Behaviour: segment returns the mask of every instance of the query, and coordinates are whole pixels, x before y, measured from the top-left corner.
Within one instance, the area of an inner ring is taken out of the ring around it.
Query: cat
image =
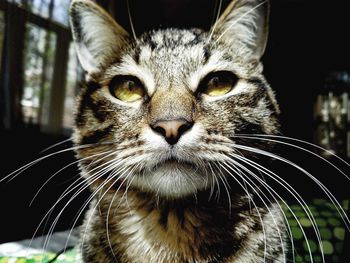
[[[259,134],[274,135],[279,133],[279,108],[272,90],[263,75],[263,67],[260,61],[265,49],[268,33],[269,2],[259,0],[233,0],[208,32],[198,29],[155,29],[136,38],[124,30],[109,14],[90,0],[73,0],[70,9],[71,26],[79,60],[86,73],[86,82],[81,89],[77,99],[75,128],[73,137],[81,172],[92,192],[91,202],[82,227],[79,261],[87,263],[117,262],[124,263],[190,263],[240,263],[285,262],[288,249],[285,221],[280,207],[277,202],[266,202],[258,193],[257,184],[247,179],[242,161],[248,166],[260,158],[248,148],[253,146],[239,138],[239,134]],[[261,142],[258,149],[270,149],[273,144]]]

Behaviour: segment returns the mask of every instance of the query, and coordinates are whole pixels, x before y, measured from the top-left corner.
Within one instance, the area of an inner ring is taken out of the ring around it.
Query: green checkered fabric
[[[26,257],[28,258],[18,257],[19,258],[13,257],[0,257],[0,263],[47,263],[49,262],[56,257],[56,254],[50,253],[43,253],[45,254],[41,254],[30,256]],[[64,253],[60,254],[54,262],[57,263],[67,263],[76,262],[76,249],[70,249]]]
[[[320,243],[315,232],[313,225],[300,205],[291,205],[292,212],[285,208],[284,208],[292,233],[295,250],[294,254],[295,262],[300,263],[311,262],[310,258],[312,257],[314,263],[323,262],[321,250],[322,247],[325,262],[330,262],[335,263],[339,262],[343,253],[343,245],[345,237],[345,229],[343,220],[333,204],[323,199],[314,199],[310,205],[308,206],[316,222],[320,237]],[[349,207],[349,201],[343,201],[342,206],[346,211]],[[300,226],[292,214],[293,211],[300,224]],[[290,254],[289,259],[293,258],[292,254]]]

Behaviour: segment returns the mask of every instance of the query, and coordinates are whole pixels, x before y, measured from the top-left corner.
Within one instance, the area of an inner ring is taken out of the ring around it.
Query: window
[[[69,25],[68,11],[71,0],[14,0],[20,7],[24,8],[33,13],[44,18],[48,18],[53,21],[61,24],[67,26]]]
[[[30,23],[28,23],[26,27],[24,57],[24,81],[23,94],[21,102],[22,107],[23,121],[28,124],[40,124],[41,126],[48,125],[48,110],[50,97],[55,49],[56,38],[55,34]]]
[[[68,13],[70,2],[72,0],[55,0],[53,12],[53,20],[67,26],[69,25],[69,18]]]
[[[71,129],[73,125],[74,120],[74,116],[72,110],[74,107],[75,97],[78,86],[81,79],[82,74],[82,70],[79,65],[78,60],[75,49],[74,43],[71,43],[69,50],[69,60],[68,64],[66,84],[65,95],[65,99],[63,119],[63,126],[65,133],[68,133]]]
[[[60,134],[70,132],[73,122],[72,110],[76,88],[82,74],[78,64],[74,48],[71,44],[71,32],[68,26],[68,11],[71,0],[0,0],[0,43],[5,34],[7,39],[6,52],[3,58],[5,65],[2,70],[4,78],[0,78],[2,89],[1,103],[0,104],[3,124],[5,128],[20,127],[24,124],[28,127],[33,127],[45,133]],[[4,15],[6,11],[6,22],[8,26],[4,30]]]

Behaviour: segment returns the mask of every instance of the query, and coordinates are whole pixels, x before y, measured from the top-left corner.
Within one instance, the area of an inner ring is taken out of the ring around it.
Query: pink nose
[[[187,121],[183,119],[178,119],[174,120],[164,120],[158,121],[153,125],[151,125],[151,128],[156,132],[163,136],[164,136],[165,140],[171,145],[173,145],[177,143],[181,136],[193,126],[193,123]]]

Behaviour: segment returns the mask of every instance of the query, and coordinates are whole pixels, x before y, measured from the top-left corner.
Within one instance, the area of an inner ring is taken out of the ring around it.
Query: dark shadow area
[[[31,238],[37,228],[38,228],[36,235],[41,235],[47,232],[54,223],[56,218],[75,192],[67,194],[48,217],[45,219],[39,227],[39,224],[63,193],[76,180],[83,181],[78,178],[78,171],[73,152],[64,150],[70,148],[73,145],[69,142],[43,152],[48,147],[62,141],[68,139],[63,136],[51,136],[38,133],[38,131],[25,129],[18,131],[0,131],[2,151],[6,154],[2,157],[3,161],[1,167],[1,175],[7,175],[39,158],[44,158],[39,162],[34,164],[26,169],[22,172],[18,171],[17,175],[10,180],[5,180],[0,184],[0,188],[2,215],[0,221],[1,230],[0,243],[12,240],[19,240],[25,238]],[[72,225],[75,219],[75,214],[79,212],[79,208],[87,198],[87,191],[75,198],[64,210],[55,227],[55,231],[67,229]],[[62,151],[61,153],[54,154],[52,153]]]

